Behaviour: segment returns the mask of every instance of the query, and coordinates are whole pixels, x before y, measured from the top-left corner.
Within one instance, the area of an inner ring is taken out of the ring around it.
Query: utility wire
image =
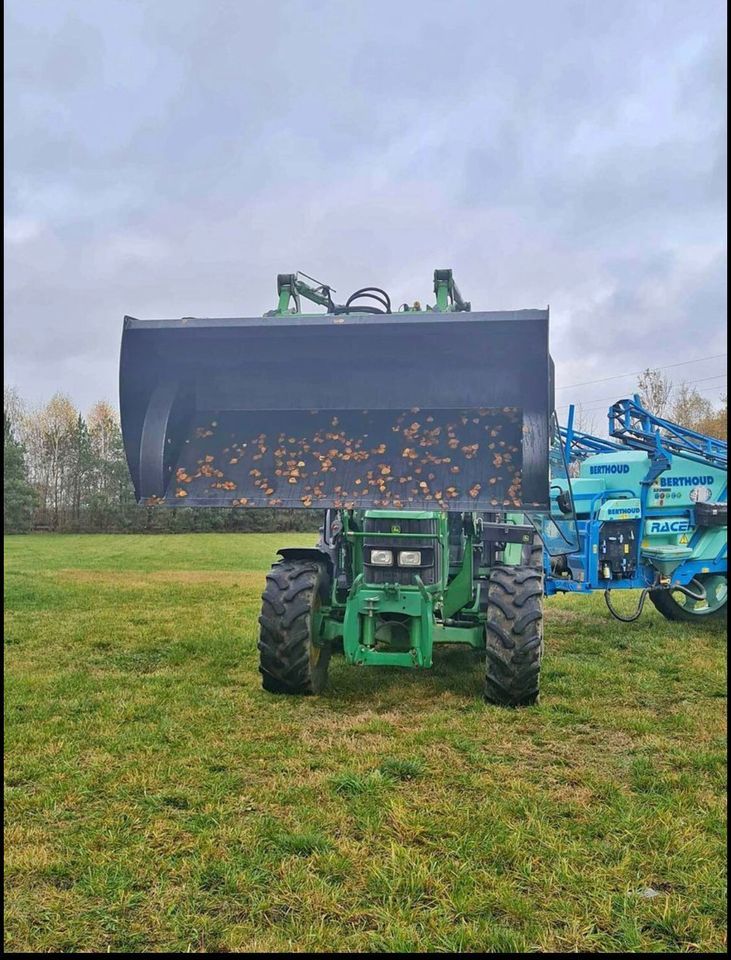
[[[693,379],[694,380],[683,381],[684,384],[689,386],[700,383],[723,379],[727,379],[727,374],[725,373],[709,377]],[[590,397],[586,399],[585,403],[590,404],[607,400],[615,399],[618,395],[614,394],[614,395],[601,398]],[[577,405],[583,401],[570,401]],[[563,405],[568,406],[570,402],[567,402]]]
[[[605,401],[594,406],[579,405],[575,404],[577,412],[582,414],[587,413],[594,413],[602,411],[608,411],[609,401]],[[563,416],[568,410],[568,406],[556,408]],[[707,400],[713,404],[715,402],[713,398],[704,397],[703,399]]]
[[[614,375],[606,378],[570,385],[563,386],[556,388],[560,390],[565,389],[570,389],[582,386],[592,385],[626,377],[638,375],[644,373],[645,369],[658,369],[662,370],[712,359],[726,357],[728,353],[724,353],[715,355],[678,362],[654,368],[645,368],[641,370]]]
[[[589,398],[583,403],[580,401],[572,401],[576,407],[580,406],[584,409],[588,409],[586,405],[601,403],[606,400],[617,400],[616,394],[603,398]],[[727,375],[726,373],[709,377],[696,379],[684,382],[689,386],[695,384],[721,379],[726,379]],[[571,402],[562,403],[562,408],[567,408]]]
[[[578,414],[587,414],[607,412],[610,404],[609,398],[603,402],[598,402],[594,405],[574,404]],[[570,404],[556,408],[561,416],[566,416]],[[706,397],[702,398],[713,404],[717,403],[720,398]]]
[[[616,397],[610,398],[606,398],[602,401],[598,401],[595,403],[575,403],[573,404],[576,408],[586,412],[593,410],[607,409],[606,408],[610,401],[615,401],[620,398]],[[556,408],[562,410],[567,410],[570,404],[566,404]],[[714,397],[703,397],[701,398],[710,402],[715,402]],[[717,386],[726,386],[721,384],[720,384]]]

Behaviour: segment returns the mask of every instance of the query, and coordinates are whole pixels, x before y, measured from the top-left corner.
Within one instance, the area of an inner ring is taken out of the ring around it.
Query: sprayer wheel
[[[493,569],[490,576],[486,622],[486,667],[485,698],[488,702],[509,707],[527,706],[538,702],[540,669],[543,652],[543,580],[541,571],[534,566],[500,566]]]
[[[652,590],[649,594],[650,599],[658,611],[669,621],[696,622],[700,620],[723,620],[727,618],[727,576],[719,574],[704,574],[696,578],[706,591],[706,601],[697,601],[684,594],[670,590]],[[696,586],[691,582],[691,590]]]
[[[318,632],[321,600],[327,584],[327,574],[323,565],[309,560],[283,560],[273,565],[266,578],[266,586],[262,596],[262,610],[259,618],[260,634],[258,645],[263,688],[271,693],[309,695],[319,693],[325,686],[331,651],[328,645],[320,645],[313,642]]]

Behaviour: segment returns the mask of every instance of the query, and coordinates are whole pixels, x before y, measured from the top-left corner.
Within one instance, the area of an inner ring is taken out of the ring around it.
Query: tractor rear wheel
[[[323,596],[326,592],[328,577],[324,566],[314,561],[293,559],[277,562],[267,575],[260,618],[260,635],[258,644],[263,688],[271,693],[308,695],[319,693],[325,686],[331,651],[330,646],[316,643],[319,631],[319,612]]]
[[[493,568],[490,575],[486,621],[486,668],[485,699],[489,702],[508,707],[527,706],[538,702],[540,669],[543,652],[543,583],[542,572],[534,566],[502,566]]]
[[[724,620],[727,616],[727,576],[719,574],[706,574],[697,576],[689,585],[689,589],[698,595],[705,594],[704,599],[696,599],[679,591],[667,590],[652,590],[649,594],[650,599],[658,611],[667,619],[672,621],[695,622],[702,620]]]

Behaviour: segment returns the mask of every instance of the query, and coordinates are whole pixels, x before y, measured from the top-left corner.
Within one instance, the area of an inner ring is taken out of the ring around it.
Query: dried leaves
[[[449,509],[468,500],[487,505],[485,494],[489,488],[491,505],[521,505],[521,414],[517,408],[427,411],[414,407],[394,417],[386,411],[341,411],[325,413],[310,411],[309,416],[319,418],[313,429],[302,423],[303,412],[292,413],[290,432],[261,432],[244,440],[235,435],[236,417],[231,413],[222,445],[211,439],[226,430],[226,414],[194,430],[195,445],[183,448],[186,458],[176,470],[176,497],[184,498],[189,492],[196,503],[209,497],[215,503],[223,491],[229,493],[243,487],[249,496],[226,500],[236,506],[251,505],[352,506],[415,507],[426,502]]]

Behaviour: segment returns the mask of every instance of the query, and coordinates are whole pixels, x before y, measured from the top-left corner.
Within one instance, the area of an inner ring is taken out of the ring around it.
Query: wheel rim
[[[318,664],[321,658],[322,648],[315,643],[311,643],[310,646],[309,656],[309,660],[311,668],[315,668]]]
[[[320,612],[321,602],[319,595],[316,595],[313,599],[311,607],[310,637],[309,648],[309,661],[311,670],[315,669],[319,663],[322,655],[323,647],[312,638],[319,637],[322,616]]]
[[[672,591],[673,599],[681,609],[694,616],[707,616],[722,608],[727,603],[727,576],[715,574],[708,574],[695,577],[688,586],[694,592],[699,592],[705,591],[705,599],[697,600],[679,591]]]

